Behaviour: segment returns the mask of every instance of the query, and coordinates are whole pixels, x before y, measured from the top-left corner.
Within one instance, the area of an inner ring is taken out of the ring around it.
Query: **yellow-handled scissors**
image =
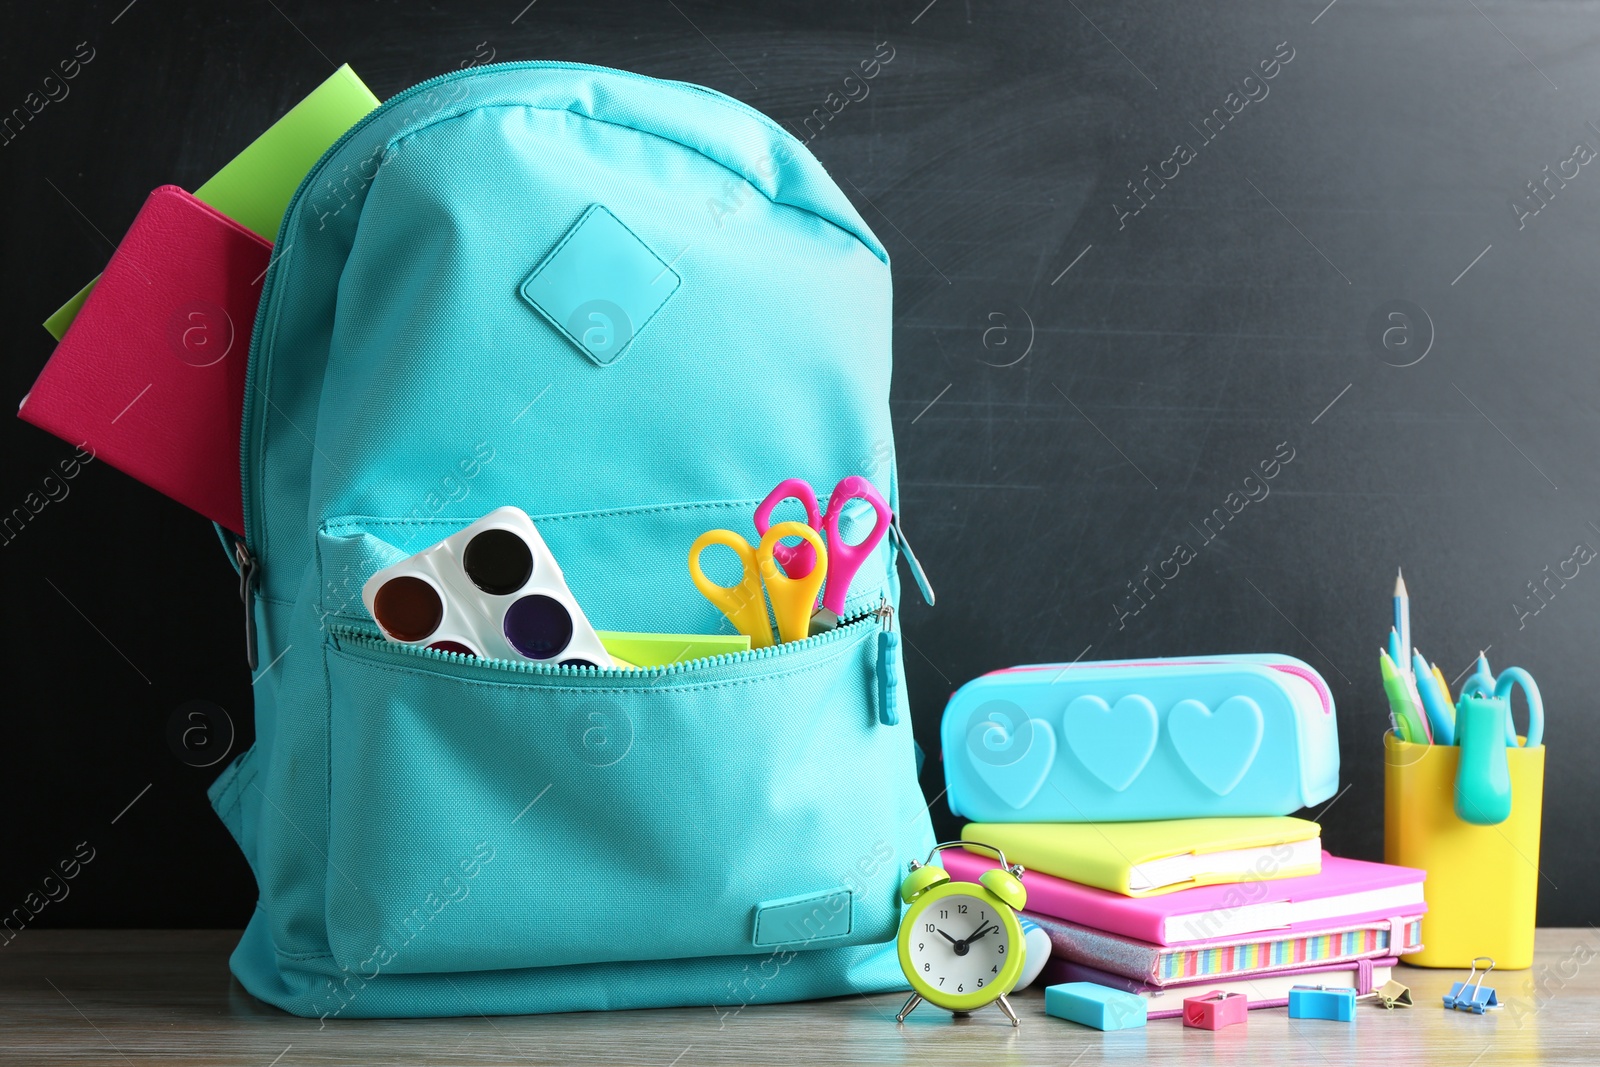
[[[743,536],[727,529],[713,529],[699,536],[689,551],[688,564],[693,582],[705,598],[726,615],[738,631],[750,636],[753,649],[775,644],[766,601],[770,598],[781,643],[808,637],[813,606],[827,573],[827,553],[822,537],[810,526],[797,520],[772,525],[753,549]],[[789,578],[774,559],[774,548],[786,537],[801,537],[815,549],[817,564],[801,578]],[[740,580],[732,586],[721,586],[709,579],[702,570],[700,560],[703,551],[714,544],[730,548],[738,555],[741,566]]]

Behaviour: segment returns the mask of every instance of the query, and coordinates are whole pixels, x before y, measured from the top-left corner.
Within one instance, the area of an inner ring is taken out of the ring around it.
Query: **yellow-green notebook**
[[[697,635],[596,631],[597,636],[618,666],[645,668],[673,665],[707,657],[750,650],[751,643],[748,635]]]
[[[1114,823],[969,823],[963,830],[962,839],[1003,849],[1009,862],[1083,884],[1133,897],[1159,895],[1197,886],[1288,878],[1321,872],[1320,827],[1315,822],[1284,816],[1269,817],[1211,818]]]

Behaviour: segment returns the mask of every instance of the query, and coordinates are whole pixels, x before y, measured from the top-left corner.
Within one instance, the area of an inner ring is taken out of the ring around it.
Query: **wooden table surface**
[[[1041,992],[1031,989],[1014,998],[1023,1022],[1015,1031],[991,1008],[960,1021],[924,1005],[900,1028],[892,1018],[904,998],[898,994],[746,1009],[721,1022],[710,1008],[539,1016],[319,1023],[290,1016],[250,998],[228,973],[227,957],[237,936],[233,931],[24,931],[0,951],[0,1062],[24,1064],[214,1064],[285,1067],[307,1064],[616,1064],[665,1066],[835,1063],[1087,1066],[1098,1063],[1336,1065],[1379,1062],[1387,1067],[1600,1063],[1600,930],[1543,929],[1533,970],[1496,973],[1491,981],[1507,1008],[1482,1017],[1442,1009],[1440,999],[1458,972],[1397,968],[1396,978],[1412,987],[1418,1006],[1390,1012],[1363,1000],[1355,1024],[1287,1019],[1286,1009],[1251,1011],[1248,1024],[1215,1033],[1185,1028],[1176,1020],[1156,1020],[1143,1029],[1103,1034],[1045,1016]]]

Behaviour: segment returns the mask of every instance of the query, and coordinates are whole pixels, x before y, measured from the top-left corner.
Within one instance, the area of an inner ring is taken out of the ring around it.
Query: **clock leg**
[[[923,998],[919,994],[913,993],[897,1016],[896,1017],[897,1023],[903,1023],[907,1016],[921,1003]]]
[[[996,1002],[998,1006],[1010,1021],[1013,1027],[1019,1026],[1020,1020],[1005,995],[1001,995]]]

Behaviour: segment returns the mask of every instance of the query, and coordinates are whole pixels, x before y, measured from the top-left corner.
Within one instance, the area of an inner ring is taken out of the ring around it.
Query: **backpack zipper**
[[[419,657],[437,664],[476,669],[491,669],[538,676],[580,679],[649,679],[653,682],[689,671],[754,663],[785,653],[805,651],[843,640],[845,633],[858,632],[861,626],[876,618],[882,627],[885,607],[892,617],[893,607],[886,605],[854,617],[834,629],[796,641],[688,660],[659,667],[637,668],[576,668],[530,660],[513,660],[476,657],[387,640],[374,629],[345,625],[331,626],[329,632],[335,639],[367,650],[407,658]]]
[[[935,605],[935,595],[930,583],[903,532],[898,513],[893,513],[891,517],[890,536],[894,545],[905,557],[913,578],[925,603],[931,607]]]
[[[257,561],[247,547],[244,540],[240,538],[234,541],[234,553],[239,575],[239,594],[244,606],[246,661],[249,669],[253,674],[259,664],[254,615],[255,590],[258,578]]]
[[[885,597],[875,613],[880,623],[877,652],[878,660],[878,718],[881,725],[892,726],[899,724],[898,703],[899,678],[893,668],[893,658],[900,646],[900,635],[893,627],[895,608]]]

